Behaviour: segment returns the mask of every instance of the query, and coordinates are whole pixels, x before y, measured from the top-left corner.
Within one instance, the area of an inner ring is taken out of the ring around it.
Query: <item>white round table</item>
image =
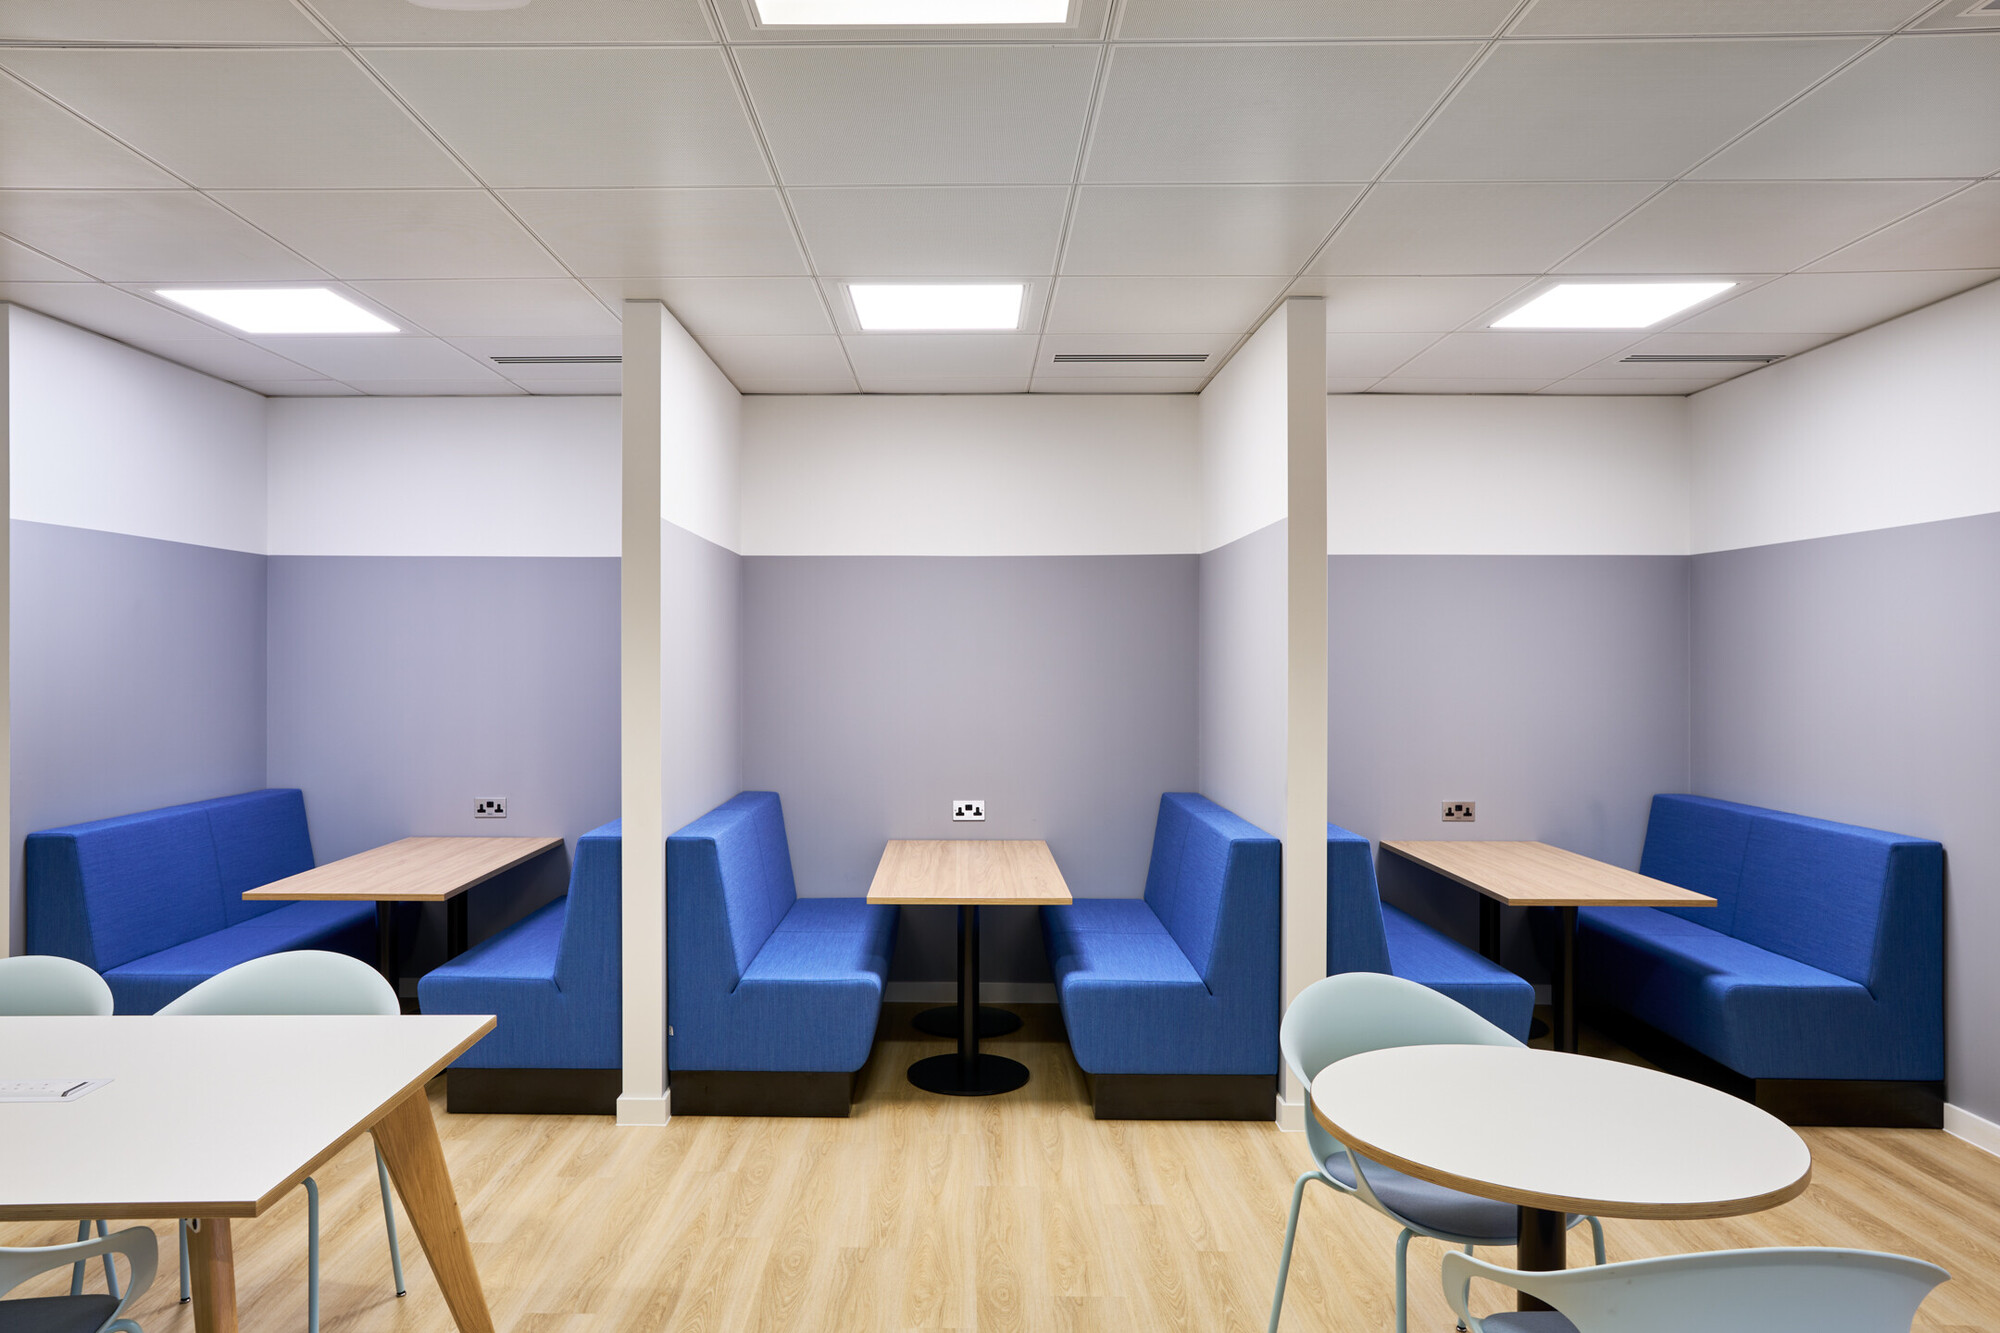
[[[1717,1090],[1646,1068],[1583,1056],[1519,1047],[1429,1045],[1383,1049],[1353,1056],[1326,1067],[1311,1084],[1313,1113],[1326,1130],[1363,1157],[1429,1181],[1521,1207],[1518,1268],[1545,1271],[1565,1267],[1565,1213],[1622,1218],[1711,1218],[1760,1211],[1797,1197],[1811,1180],[1811,1152],[1797,1133],[1758,1107]],[[1547,1308],[1523,1296],[1521,1308]]]

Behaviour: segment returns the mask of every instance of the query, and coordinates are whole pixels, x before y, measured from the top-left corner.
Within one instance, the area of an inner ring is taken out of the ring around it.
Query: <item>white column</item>
[[[10,672],[11,578],[11,443],[9,433],[11,406],[9,372],[11,353],[9,334],[13,307],[0,303],[0,513],[8,517],[7,540],[0,541],[0,956],[8,956],[25,946],[25,921],[16,919],[16,886],[12,883],[11,792],[11,676]]]

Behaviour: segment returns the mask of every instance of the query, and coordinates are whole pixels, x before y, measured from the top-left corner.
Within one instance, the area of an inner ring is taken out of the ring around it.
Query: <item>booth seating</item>
[[[1046,948],[1072,1050],[1088,1078],[1097,1119],[1272,1119],[1275,1113],[1280,987],[1281,874],[1279,841],[1199,794],[1171,793],[1162,796],[1143,898],[1095,898],[1041,910]]]
[[[1533,1016],[1534,990],[1526,980],[1394,907],[1381,902],[1369,839],[1328,823],[1327,975],[1364,971],[1390,974],[1420,983],[1464,1005],[1517,1040],[1527,1041]]]
[[[622,1078],[622,821],[613,821],[578,837],[567,893],[423,976],[417,986],[424,1013],[492,1013],[498,1027],[455,1061],[446,1079],[448,1111],[532,1114],[615,1114]]]
[[[314,868],[302,792],[296,789],[268,789],[32,833],[25,838],[24,867],[28,952],[69,957],[99,971],[110,986],[118,1014],[150,1014],[207,978],[250,959],[289,950],[326,950],[372,961],[375,950],[375,907],[370,902],[245,902],[243,892]]]
[[[744,792],[670,836],[667,843],[668,997],[670,1096],[674,1114],[847,1116],[857,1075],[873,1046],[898,919],[895,907],[869,905],[863,898],[800,898],[796,891],[779,796],[770,792]]]
[[[1706,1059],[1694,1072],[1735,1090],[1794,1123],[1940,1126],[1944,1094],[1943,935],[1943,848],[1932,841],[1693,796],[1665,794],[1654,797],[1640,872],[1712,896],[1716,906],[1586,908],[1579,914],[1579,983],[1584,995],[1617,1018],[1633,1019]]]

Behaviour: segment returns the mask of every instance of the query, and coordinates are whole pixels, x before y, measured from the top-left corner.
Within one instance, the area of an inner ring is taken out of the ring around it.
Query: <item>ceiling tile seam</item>
[[[1042,365],[1058,282],[1064,271],[1081,190],[1084,170],[1093,140],[1109,66],[1110,38],[1122,21],[1126,8],[1126,0],[1111,0],[1105,16],[1104,39],[1099,44],[1090,93],[1079,135],[1051,266],[1052,270],[1043,302],[1040,320],[1037,327],[1033,366],[1037,372]]]
[[[1676,180],[1687,180],[1703,167],[1777,118],[1850,69],[1891,40],[1894,33],[1873,39],[1788,99],[1686,168]]]
[[[840,338],[840,321],[826,289],[826,282],[810,249],[803,229],[733,45],[728,39],[728,31],[721,19],[716,0],[701,0],[702,12],[711,29],[722,36],[721,52],[730,74],[732,85],[770,175],[796,244],[809,272],[814,291],[832,329],[844,363],[857,393],[861,391],[861,378],[844,340]]]
[[[1816,265],[1899,225],[1946,204],[1973,189],[1983,181],[1976,179],[1966,179],[1955,189],[1892,219],[1871,230],[1842,242],[1781,276],[1804,275]],[[1919,271],[1924,270],[1900,270],[1865,269],[1848,271],[1864,273],[1889,273]]]

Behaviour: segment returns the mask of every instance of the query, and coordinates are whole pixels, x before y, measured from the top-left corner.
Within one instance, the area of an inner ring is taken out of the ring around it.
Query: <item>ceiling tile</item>
[[[1926,205],[1953,188],[1940,182],[1684,182],[1672,186],[1560,266],[1560,272],[1607,274],[1695,274],[1793,270]]]
[[[1432,333],[1374,333],[1330,332],[1326,335],[1327,355],[1327,374],[1331,379],[1378,378],[1391,374],[1436,342],[1439,335]]]
[[[1404,0],[1344,0],[1337,4],[1302,3],[1298,0],[1235,0],[1223,5],[1213,0],[1126,0],[1117,35],[1126,40],[1159,39],[1240,41],[1295,41],[1366,37],[1488,37],[1519,7],[1519,0],[1430,0],[1415,6]]]
[[[1477,329],[1448,334],[1397,370],[1396,378],[1556,379],[1578,372],[1638,340],[1639,334],[1630,331],[1588,332]]]
[[[1740,179],[1978,177],[2000,169],[2000,33],[1958,33],[1894,38],[1881,45],[1700,167],[1698,177]]]
[[[371,49],[365,57],[488,185],[498,187],[590,187],[766,184],[770,175],[719,48],[562,47],[545,49]]]
[[[502,197],[575,274],[593,277],[627,277],[752,275],[767,276],[805,275],[808,269],[778,191],[771,189],[687,189],[683,190],[539,190],[506,192]]]
[[[1662,381],[1718,383],[1761,367],[1761,363],[1749,362],[1673,363],[1647,363],[1627,364],[1621,359],[1636,352],[1637,348],[1626,348],[1611,357],[1583,369],[1568,378],[1612,382],[1655,382]]]
[[[496,11],[434,9],[415,6],[404,0],[314,0],[315,7],[343,38],[355,44],[443,43],[452,45],[706,42],[714,39],[699,0],[567,0]]]
[[[1,64],[199,188],[281,188],[450,187],[470,184],[464,172],[347,53],[335,50],[17,49],[0,54]]]
[[[1133,380],[1204,379],[1220,365],[1242,335],[1237,333],[1205,334],[1137,334],[1103,335],[1056,334],[1044,337],[1037,352],[1034,371],[1037,382],[1048,380],[1129,379]],[[1133,362],[1055,363],[1055,356],[1078,354],[1206,354],[1205,362]]]
[[[1753,34],[1809,35],[1827,33],[1880,33],[1896,30],[1923,10],[1929,0],[1647,0],[1537,0],[1510,30],[1510,35],[1577,36],[1687,36]]]
[[[1069,23],[1048,25],[910,24],[888,25],[761,25],[754,17],[752,0],[720,0],[716,10],[728,41],[741,44],[781,43],[786,44],[852,42],[885,43],[962,44],[971,41],[1095,42],[1104,39],[1111,0],[1071,0]]]
[[[1234,276],[1291,274],[1304,264],[1359,195],[1362,187],[1343,185],[1195,186],[1089,186],[1080,191],[1061,268],[1065,275]]]
[[[109,281],[168,283],[280,281],[319,277],[321,271],[194,191],[0,191],[0,231],[79,269]]]
[[[343,397],[362,396],[360,390],[333,380],[322,377],[308,380],[271,380],[247,379],[234,381],[240,386],[268,397]]]
[[[233,340],[231,334],[132,293],[98,282],[0,282],[0,300],[7,300],[115,339],[137,344],[150,340]]]
[[[181,365],[228,381],[286,379],[314,376],[314,371],[282,355],[233,338],[216,338],[185,340],[152,339],[135,340],[133,345]]]
[[[1034,368],[1037,339],[1033,334],[914,333],[850,335],[844,338],[848,357],[866,392],[872,380],[883,378],[969,378],[996,379],[1020,376],[1024,382]]]
[[[736,54],[779,171],[787,185],[1065,183],[1072,179],[1098,58],[1095,47],[1010,45],[955,46],[866,46],[758,47],[739,49]]]
[[[835,330],[817,284],[810,278],[695,278],[609,278],[588,280],[586,285],[614,307],[626,300],[661,300],[683,327],[698,337],[710,335],[797,335],[830,334]]]
[[[2000,269],[1880,273],[1814,273],[1786,275],[1698,313],[1671,327],[1674,332],[1815,333],[1851,333],[2000,277]]]
[[[615,333],[605,337],[462,337],[446,339],[482,366],[513,381],[566,382],[586,381],[609,385],[614,392],[620,385],[622,369],[620,363],[497,365],[491,358],[513,356],[619,356],[622,352],[622,337]]]
[[[288,0],[0,0],[0,41],[47,42],[155,43],[180,46],[249,43],[313,44],[329,42],[327,35]]]
[[[1540,392],[1546,395],[1573,396],[1622,396],[1683,397],[1710,387],[1722,381],[1705,378],[1666,380],[1601,379],[1573,377],[1544,387]]]
[[[1494,309],[1537,279],[1532,275],[1503,276],[1405,277],[1315,277],[1303,279],[1290,290],[1292,295],[1319,295],[1325,298],[1329,332],[1445,332],[1455,330]]]
[[[565,381],[517,380],[516,384],[530,394],[537,396],[579,396],[620,397],[620,390],[615,386],[608,388],[596,384]]]
[[[2000,11],[1984,4],[1962,3],[1958,0],[1940,0],[1926,17],[1913,25],[1913,31],[1966,30],[2000,30]]]
[[[1379,381],[1379,377],[1336,377],[1328,376],[1326,390],[1329,395],[1342,394],[1357,394],[1369,391]]]
[[[1038,374],[1030,383],[1030,391],[1037,393],[1084,394],[1197,394],[1207,383],[1207,376],[1185,377],[1107,377],[1083,379]]]
[[[866,274],[885,277],[973,277],[1052,273],[1069,196],[1067,187],[1025,186],[1017,187],[904,187],[790,190],[789,195],[815,269],[821,274]]]
[[[389,281],[354,283],[355,289],[438,337],[580,336],[618,333],[620,320],[579,282],[568,279]]]
[[[1378,381],[1368,392],[1375,393],[1443,395],[1513,395],[1537,393],[1551,382],[1545,378],[1440,378],[1399,376]]]
[[[1018,376],[1002,377],[975,377],[969,376],[936,378],[889,375],[862,376],[861,392],[875,394],[920,395],[989,395],[1025,393],[1029,391],[1030,377],[1025,373]]]
[[[1262,317],[1286,286],[1284,278],[1152,277],[1063,277],[1057,281],[1045,329],[1046,333],[1194,333],[1235,330],[1247,332]]]
[[[1431,43],[1412,44],[1191,46],[1121,46],[1114,49],[1095,121],[1085,178],[1094,182],[1219,182],[1364,181],[1372,178],[1479,50],[1473,44]]]
[[[413,278],[532,277],[562,275],[562,268],[487,192],[477,190],[413,191],[284,191],[216,192],[210,197],[342,279]]]
[[[174,177],[12,77],[0,73],[0,188],[171,188],[181,185]]]
[[[88,281],[88,276],[84,274],[4,237],[0,237],[0,281],[70,283]]]
[[[1812,40],[1507,42],[1497,46],[1389,173],[1396,179],[1469,180],[1656,180],[1676,177],[1861,49],[1859,39]]]
[[[1853,271],[2000,267],[2000,181],[1987,181],[1960,192],[1903,221],[1845,247],[1811,266],[1816,271]]]
[[[438,339],[414,336],[349,335],[343,336],[272,337],[257,340],[258,344],[314,371],[351,383],[361,380],[441,380],[483,382],[502,378],[458,349]]]
[[[1468,182],[1460,183],[1385,183],[1374,187],[1315,262],[1311,272],[1325,274],[1505,274],[1545,271],[1647,198],[1656,187],[1649,183],[1552,183]]]
[[[356,389],[372,396],[450,397],[459,396],[523,396],[527,391],[509,381],[497,378],[488,380],[378,380],[356,379],[349,381]]]
[[[854,392],[857,388],[839,337],[830,336],[708,336],[698,340],[726,376],[743,392]]]
[[[1620,356],[1639,354],[1764,354],[1784,356],[1796,355],[1829,341],[1833,335],[1821,333],[1801,334],[1762,334],[1684,333],[1677,332],[1651,335],[1621,351]]]

